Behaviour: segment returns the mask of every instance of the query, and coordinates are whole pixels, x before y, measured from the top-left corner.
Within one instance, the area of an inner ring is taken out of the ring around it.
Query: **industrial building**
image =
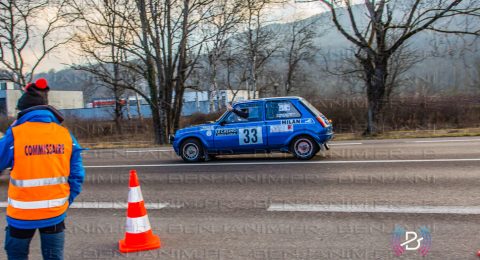
[[[7,82],[0,82],[0,116],[15,117],[19,110],[16,109],[17,103],[23,92],[20,90],[14,89],[13,83]],[[74,109],[83,108],[84,106],[83,91],[57,91],[53,90],[49,92],[49,104],[53,106],[58,109]]]
[[[224,110],[227,103],[233,101],[239,101],[248,99],[248,92],[244,90],[230,91],[232,90],[220,90],[217,95],[207,91],[188,90],[184,93],[183,100],[184,101],[181,116],[190,116],[196,113],[202,113],[206,114],[219,110]],[[87,104],[85,109],[64,109],[60,111],[68,118],[74,118],[88,120],[111,120],[115,117],[113,112],[115,101],[114,99],[99,99]],[[151,118],[151,112],[150,107],[143,98],[138,98],[139,105],[138,106],[136,97],[129,97],[127,102],[122,100],[123,108],[123,114],[129,118],[136,118],[140,117],[147,118]],[[211,99],[213,99],[213,111],[211,105]]]
[[[109,120],[113,118],[113,107],[115,103],[115,99],[99,99],[87,104],[84,103],[83,91],[59,91],[51,90],[49,93],[49,104],[61,111],[67,117],[91,120]],[[211,113],[211,112],[225,109],[226,103],[248,99],[248,91],[244,90],[230,91],[232,90],[221,90],[216,93],[215,92],[191,90],[190,89],[184,92],[183,102],[182,116],[189,116],[195,113]],[[22,91],[14,88],[14,84],[10,82],[0,82],[0,116],[16,117],[18,111],[16,108],[18,101],[22,94]],[[137,101],[136,97],[128,97],[129,102],[125,102],[123,109],[125,115],[134,118],[141,116],[147,118],[151,117],[151,111],[145,100],[141,98]]]

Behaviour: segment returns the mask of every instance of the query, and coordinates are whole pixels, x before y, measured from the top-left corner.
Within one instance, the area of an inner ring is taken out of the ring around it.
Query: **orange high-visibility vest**
[[[54,123],[27,122],[18,126],[12,128],[14,140],[14,165],[10,175],[10,180],[8,194],[7,216],[21,220],[38,220],[52,218],[62,215],[68,209],[68,200],[70,193],[70,188],[68,183],[68,179],[70,172],[70,162],[73,146],[73,142],[69,132],[66,128]]]

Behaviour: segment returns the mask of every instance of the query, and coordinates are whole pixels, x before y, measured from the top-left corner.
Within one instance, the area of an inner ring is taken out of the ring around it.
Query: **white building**
[[[8,82],[0,81],[0,92],[1,90],[14,89],[14,84],[12,82]]]
[[[8,82],[0,82],[0,115],[4,116],[13,117],[17,115],[18,111],[16,108],[18,100],[19,100],[23,93],[21,90],[15,90],[12,83]],[[84,106],[83,91],[49,91],[49,104],[58,109],[70,109],[83,108]]]

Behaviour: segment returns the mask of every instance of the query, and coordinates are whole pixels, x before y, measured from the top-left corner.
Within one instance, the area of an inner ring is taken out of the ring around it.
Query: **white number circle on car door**
[[[250,128],[245,128],[239,129],[239,144],[242,145],[250,145],[261,144],[263,143],[262,132],[262,127],[254,127]]]

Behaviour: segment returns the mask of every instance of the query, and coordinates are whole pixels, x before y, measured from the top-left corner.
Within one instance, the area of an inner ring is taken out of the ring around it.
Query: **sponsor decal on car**
[[[283,125],[287,125],[304,124],[313,124],[315,123],[314,119],[310,118],[306,118],[308,119],[295,119],[281,120],[281,124]]]
[[[289,102],[287,103],[280,103],[278,104],[279,112],[287,112],[291,111],[291,106]]]
[[[281,124],[283,125],[274,125],[270,126],[270,133],[276,133],[289,132],[293,132],[293,125],[289,124],[289,125],[284,124],[286,125]]]
[[[287,125],[300,124],[302,123],[302,120],[300,119],[289,119],[287,120],[281,120],[281,124],[283,125]]]
[[[284,113],[278,114],[277,113],[276,118],[285,118],[298,117],[298,114],[294,112],[289,112],[291,113]]]
[[[215,135],[218,136],[227,136],[238,135],[238,129],[234,129],[230,128],[232,129],[219,129],[215,131]]]
[[[315,123],[314,119],[310,118],[309,118],[305,120],[305,124],[314,124]]]
[[[207,131],[212,130],[215,128],[212,126],[203,126],[199,129],[202,131]]]

